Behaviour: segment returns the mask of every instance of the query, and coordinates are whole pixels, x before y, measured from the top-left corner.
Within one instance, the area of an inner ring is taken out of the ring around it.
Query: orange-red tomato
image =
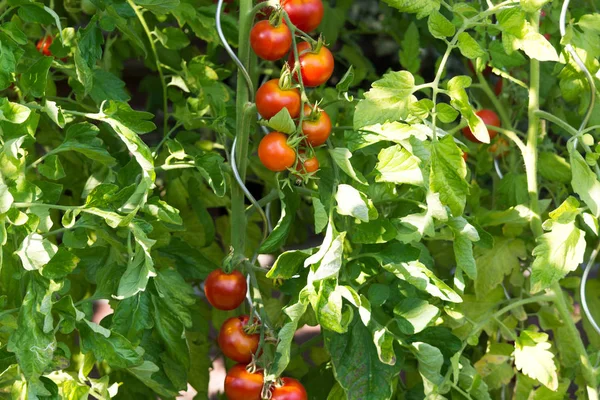
[[[205,294],[210,304],[214,307],[220,310],[232,310],[240,306],[245,299],[247,290],[246,278],[238,270],[234,271],[230,274],[227,274],[219,268],[210,273],[205,282],[204,288]]]
[[[494,93],[498,96],[502,93],[503,89],[503,79],[501,78],[500,77],[494,86]]]
[[[286,24],[282,23],[278,26],[274,26],[266,19],[255,24],[250,33],[250,43],[253,50],[260,58],[271,61],[279,60],[289,52],[292,44],[292,35],[290,30]]]
[[[308,396],[306,391],[304,387],[300,382],[295,379],[291,378],[281,378],[282,386],[274,385],[272,391],[272,395],[271,400],[307,400]]]
[[[313,173],[319,170],[319,162],[316,156],[307,159],[303,161],[299,160],[296,166],[296,170],[300,172],[311,173]]]
[[[487,109],[482,109],[476,113],[483,121],[487,125],[499,127],[501,126],[500,120],[498,116],[494,111]],[[464,137],[475,143],[481,143],[473,134],[469,127],[465,127],[463,130]],[[491,130],[487,129],[491,140],[497,135],[496,131]]]
[[[259,114],[265,119],[270,119],[283,109],[284,107],[287,108],[292,118],[297,118],[300,114],[301,98],[299,90],[295,88],[286,90],[280,88],[278,79],[272,79],[263,84],[258,90],[256,94],[256,104]]]
[[[39,40],[36,46],[39,52],[46,56],[52,56],[52,54],[49,48],[52,45],[53,41],[53,37],[49,35],[47,35]]]
[[[464,152],[463,151],[462,156],[463,160],[466,162],[467,162],[469,157],[468,153]]]
[[[324,9],[322,0],[282,0],[281,2],[285,10],[288,14],[291,22],[299,29],[305,32],[311,32],[319,26],[322,20],[324,13]]]
[[[488,151],[494,155],[492,156],[499,158],[503,158],[509,154],[510,145],[508,141],[503,137],[498,137],[493,144],[489,147]]]
[[[319,146],[325,143],[329,137],[331,132],[332,126],[330,118],[326,112],[318,108],[316,115],[315,113],[311,118],[312,109],[309,105],[305,104],[304,111],[304,116],[309,118],[303,120],[302,126],[302,130],[306,138],[306,142],[314,147]]]
[[[272,132],[264,136],[259,145],[258,150],[259,158],[265,167],[270,170],[276,172],[284,171],[293,166],[296,159],[296,151],[287,144],[287,137],[285,134],[278,132]]]
[[[309,87],[315,87],[324,84],[332,76],[334,69],[334,58],[330,51],[323,45],[318,52],[312,52],[311,45],[307,42],[302,42],[297,45],[297,49],[299,54],[299,59],[301,70],[301,74],[304,86]],[[289,63],[293,68],[295,64],[295,59],[293,51],[289,57]]]
[[[225,393],[229,400],[261,400],[261,393],[264,381],[263,371],[253,373],[247,372],[245,364],[237,364],[229,370],[226,376],[224,385]]]
[[[249,317],[245,316],[234,317],[229,319],[224,322],[219,332],[218,341],[219,346],[225,356],[239,363],[249,363],[252,359],[253,354],[257,351],[260,339],[260,334],[248,334],[244,331],[244,327],[248,325]]]

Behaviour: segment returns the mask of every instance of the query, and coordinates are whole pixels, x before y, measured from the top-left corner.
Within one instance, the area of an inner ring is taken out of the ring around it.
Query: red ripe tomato
[[[249,320],[249,316],[240,316],[226,320],[222,326],[218,338],[218,344],[225,356],[239,363],[249,363],[252,359],[253,354],[255,353],[258,347],[260,338],[260,334],[248,334],[244,331],[244,327],[248,325]]]
[[[468,153],[464,152],[463,151],[462,156],[463,160],[466,162],[467,162],[469,157]]]
[[[47,35],[39,40],[36,46],[39,52],[46,56],[52,56],[52,54],[49,48],[52,45],[53,41],[53,37],[49,35]]]
[[[299,160],[296,166],[296,170],[300,172],[309,173],[313,173],[319,170],[319,162],[315,155],[312,157],[307,159],[303,161]]]
[[[283,378],[281,379],[283,386],[278,386],[276,385],[273,387],[271,400],[307,400],[308,398],[307,392],[301,383],[295,379],[291,378]]]
[[[264,381],[263,371],[253,373],[247,372],[245,364],[237,364],[229,370],[226,376],[224,385],[225,393],[229,400],[261,400],[261,393]]]
[[[324,84],[332,75],[334,68],[334,59],[330,51],[323,45],[317,53],[312,51],[311,46],[308,42],[302,42],[297,45],[297,49],[299,54],[299,59],[303,84],[307,87],[315,87]],[[289,58],[289,63],[293,69],[295,63],[295,59],[292,51]]]
[[[278,172],[284,171],[293,166],[296,159],[296,151],[287,144],[287,136],[279,132],[272,132],[263,137],[259,145],[258,154],[260,159],[264,166],[271,171]]]
[[[320,109],[318,109],[316,113],[312,113],[313,109],[309,105],[305,104],[304,109],[304,116],[309,118],[303,120],[302,126],[302,130],[306,138],[306,142],[315,147],[324,144],[330,136],[332,126],[330,118],[326,112]]]
[[[288,14],[291,22],[300,30],[306,32],[311,32],[319,26],[322,20],[324,13],[324,9],[322,0],[282,0],[281,2],[285,10]]]
[[[210,304],[217,309],[229,311],[235,309],[241,305],[245,299],[247,290],[246,278],[238,270],[234,271],[230,274],[227,274],[219,268],[210,273],[205,282],[204,290],[207,298]]]
[[[476,113],[483,121],[487,125],[499,127],[501,126],[500,120],[498,116],[494,111],[487,109],[482,109]],[[473,134],[469,127],[465,127],[463,130],[464,137],[475,143],[481,143]],[[491,130],[487,129],[491,140],[497,135],[496,131]]]
[[[250,44],[257,56],[265,60],[273,61],[278,60],[285,56],[290,50],[292,43],[292,35],[290,29],[283,23],[276,27],[272,25],[268,20],[263,20],[255,24],[250,33]]]
[[[300,114],[301,99],[300,92],[297,88],[286,90],[280,88],[278,79],[272,79],[263,84],[258,90],[256,94],[256,104],[259,114],[265,119],[270,119],[283,109],[284,107],[287,108],[292,118],[297,118]]]

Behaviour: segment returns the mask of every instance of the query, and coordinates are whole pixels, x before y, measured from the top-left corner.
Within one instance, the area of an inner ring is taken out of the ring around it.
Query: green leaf
[[[22,74],[20,81],[20,86],[23,88],[24,92],[30,94],[35,97],[40,97],[44,96],[46,88],[48,74],[52,61],[52,57],[41,57],[36,61]]]
[[[61,128],[64,128],[66,122],[60,106],[57,106],[56,102],[46,100],[44,103],[44,107],[43,109],[50,119]]]
[[[348,92],[354,81],[355,77],[354,70],[354,68],[351,64],[350,66],[342,78],[336,85],[336,89],[339,93],[343,93]]]
[[[393,391],[393,385],[401,363],[397,362],[395,366],[384,364],[380,360],[370,332],[359,319],[355,319],[354,323],[350,326],[348,332],[344,334],[338,334],[324,330],[325,346],[330,354],[336,379],[345,391],[348,400],[382,400],[391,398]]]
[[[463,117],[467,120],[469,127],[473,133],[473,134],[481,143],[489,143],[490,139],[488,130],[481,118],[475,114],[474,108],[470,105],[468,95],[464,89],[470,86],[472,82],[470,77],[464,76],[458,76],[451,79],[448,83],[448,88],[451,99],[451,105],[460,112]]]
[[[544,36],[537,32],[529,31],[522,40],[518,41],[519,48],[520,48],[524,51],[526,55],[533,59],[540,61],[559,61],[558,53],[552,45]]]
[[[183,49],[188,46],[190,42],[188,36],[180,29],[173,27],[167,27],[160,30],[155,29],[154,33],[165,48],[172,50],[179,50]]]
[[[538,169],[541,176],[545,179],[551,182],[569,183],[572,179],[571,166],[564,158],[553,152],[540,152],[539,157]]]
[[[432,192],[439,193],[441,202],[450,208],[454,216],[459,216],[463,214],[464,209],[466,202],[466,197],[469,192],[469,187],[466,181],[466,166],[462,157],[462,152],[455,143],[452,136],[448,135],[433,143],[431,147],[431,161],[430,188]]]
[[[591,170],[584,159],[571,142],[569,145],[569,149],[572,177],[571,184],[574,190],[588,206],[593,215],[600,218],[600,182],[596,176]]]
[[[300,204],[300,198],[296,192],[287,188],[287,189],[279,191],[281,202],[281,215],[277,224],[264,242],[260,246],[259,251],[262,254],[267,254],[275,252],[282,246],[283,246],[291,231],[295,220],[297,210]]]
[[[314,197],[313,196],[312,200],[314,211],[315,229],[315,233],[319,233],[323,231],[327,225],[329,221],[327,213],[325,207],[318,198]]]
[[[164,302],[167,308],[171,310],[172,314],[177,317],[186,328],[191,328],[192,324],[192,316],[191,318],[189,307],[196,302],[193,288],[187,284],[178,272],[172,269],[166,269],[162,270],[158,270],[154,283],[158,294]]]
[[[478,242],[480,238],[476,228],[470,224],[462,217],[458,217],[450,220],[449,225],[454,234],[454,240],[453,245],[457,267],[466,273],[469,278],[476,281],[477,275],[477,269],[473,253],[473,242]]]
[[[328,246],[323,245],[319,251],[319,252],[305,260],[305,266],[315,264],[313,260],[317,258],[322,249],[326,247],[326,251],[323,254],[319,264],[316,270],[312,269],[310,270],[308,278],[308,286],[314,282],[333,277],[337,277],[342,266],[343,247],[345,239],[346,233],[342,232],[335,237]]]
[[[552,225],[552,230],[537,239],[537,245],[533,251],[534,260],[532,265],[531,288],[531,292],[534,293],[541,291],[564,277],[569,272],[576,270],[579,264],[583,262],[586,246],[585,237],[585,233],[576,227],[575,222],[563,224],[555,221]]]
[[[154,13],[159,15],[168,13],[172,11],[179,6],[180,0],[136,0],[136,4],[153,12]]]
[[[15,253],[21,259],[24,269],[31,271],[40,269],[48,263],[57,252],[58,247],[37,233],[32,233],[25,237],[25,238]]]
[[[17,61],[13,52],[9,47],[3,46],[2,50],[0,53],[0,90],[3,90],[9,87],[14,80],[12,71],[15,71]]]
[[[401,65],[413,74],[418,74],[421,65],[420,58],[420,42],[419,31],[414,21],[412,21],[405,32],[401,42],[401,48],[399,55]]]
[[[403,183],[420,186],[424,184],[423,174],[420,166],[421,162],[420,159],[411,154],[408,150],[399,145],[395,145],[381,150],[378,155],[378,162],[375,168],[380,174],[375,180],[379,182],[387,182],[399,184]]]
[[[418,369],[423,381],[425,396],[435,395],[440,389],[440,387],[444,381],[444,378],[441,374],[441,370],[444,360],[442,353],[439,349],[427,343],[420,342],[411,343],[416,351],[416,355],[418,362]]]
[[[267,278],[274,279],[289,279],[296,275],[306,259],[312,254],[312,250],[292,250],[283,253],[279,256],[267,274]]]
[[[365,222],[369,222],[369,211],[367,205],[360,192],[350,185],[340,184],[336,193],[337,213],[341,215],[351,216]]]
[[[10,209],[14,199],[8,188],[8,186],[3,183],[0,182],[0,214],[4,214],[5,213]]]
[[[415,84],[413,75],[407,71],[400,71],[386,73],[382,78],[372,84],[372,89],[365,94],[365,99],[360,101],[357,105],[354,117],[354,128],[359,129],[366,126],[381,123],[404,120],[408,115],[408,107],[413,98],[412,94],[414,89]]]
[[[294,133],[296,130],[296,126],[287,108],[283,107],[276,115],[269,119],[266,125],[275,131],[290,134]]]
[[[411,335],[420,332],[433,322],[439,313],[439,309],[426,301],[416,298],[407,298],[398,303],[394,308],[394,312],[399,329],[406,335]]]
[[[41,3],[35,3],[31,4],[23,4],[19,7],[18,12],[19,17],[23,19],[24,21],[29,22],[37,23],[45,25],[53,25],[55,21],[54,20],[53,16],[49,14]]]
[[[524,241],[517,239],[494,237],[494,247],[488,250],[477,247],[475,255],[477,268],[477,277],[475,281],[475,292],[478,299],[483,299],[502,282],[505,276],[510,274],[514,271],[520,269],[521,260],[527,259],[527,252]]]
[[[460,51],[462,55],[470,59],[475,59],[487,55],[476,40],[472,38],[470,34],[466,32],[461,32],[458,37],[458,46]]]
[[[531,378],[535,379],[550,389],[555,391],[558,387],[558,383],[557,368],[554,361],[554,354],[550,351],[551,345],[548,341],[548,334],[524,330],[515,343],[514,355],[516,368]]]
[[[135,347],[124,337],[118,333],[107,329],[88,320],[76,324],[81,337],[82,350],[85,352],[92,352],[98,361],[106,361],[108,365],[114,368],[127,368],[137,366],[143,364],[143,358],[136,351]]]
[[[439,10],[440,6],[440,0],[384,0],[388,5],[397,9],[401,12],[412,13],[417,14],[417,18],[422,18],[429,15],[431,12]]]
[[[128,101],[130,98],[125,89],[125,83],[111,72],[100,69],[95,69],[93,72],[93,86],[89,94],[92,99],[99,105],[105,100]]]
[[[167,223],[177,225],[181,225],[183,221],[178,210],[170,205],[166,201],[161,200],[157,197],[152,197],[144,206],[144,212],[157,218],[157,219]]]
[[[179,363],[187,372],[190,362],[187,341],[185,337],[185,328],[178,318],[172,313],[165,303],[169,300],[163,299],[152,295],[152,300],[154,307],[153,311],[156,331],[162,340],[167,350],[167,353],[174,361]],[[185,373],[178,378],[186,379]]]
[[[75,151],[91,159],[99,162],[104,165],[111,166],[117,162],[106,149],[103,141],[96,136],[99,134],[99,129],[95,126],[89,123],[79,123],[69,126],[66,132],[65,141],[52,152],[57,153],[67,151]]]
[[[144,330],[153,328],[153,322],[151,314],[151,308],[150,297],[147,292],[141,292],[136,295],[120,301],[115,308],[112,318],[112,325],[111,330],[120,334],[129,340],[134,345],[138,345],[141,340]]]
[[[13,124],[22,124],[29,118],[31,111],[29,108],[23,105],[16,103],[9,102],[4,96],[0,100],[0,121],[5,121],[9,122]]]
[[[51,180],[57,180],[61,179],[66,176],[61,162],[59,157],[55,154],[49,156],[45,159],[43,163],[38,166],[38,170],[40,174],[47,178]]]
[[[511,345],[504,343],[493,343],[486,354],[474,364],[477,371],[491,390],[499,389],[508,384],[513,380],[515,373],[512,363],[511,355],[514,349]]]
[[[64,246],[59,247],[57,252],[43,268],[40,274],[49,279],[56,280],[65,278],[68,275],[76,268],[80,260],[77,256],[70,252]]]
[[[447,18],[437,11],[433,11],[429,16],[428,21],[428,28],[431,34],[435,37],[439,39],[445,39],[443,38],[454,36],[456,31],[455,27]]]
[[[148,282],[150,278],[156,276],[156,273],[153,267],[152,259],[148,260],[141,246],[136,246],[136,251],[134,256],[129,261],[126,270],[120,279],[118,291],[115,297],[119,299],[124,299],[133,296],[146,289]]]
[[[441,122],[446,123],[450,123],[455,121],[459,114],[459,112],[451,106],[445,103],[438,103],[436,106],[437,115]]]
[[[362,184],[366,184],[366,180],[360,171],[356,171],[350,161],[352,154],[349,149],[340,147],[336,147],[338,148],[328,150],[331,156],[335,162],[340,168],[345,173],[350,177],[356,181]]]
[[[215,152],[208,152],[195,159],[196,166],[201,175],[206,181],[217,196],[222,197],[225,195],[227,187],[225,182],[227,182],[223,157]]]

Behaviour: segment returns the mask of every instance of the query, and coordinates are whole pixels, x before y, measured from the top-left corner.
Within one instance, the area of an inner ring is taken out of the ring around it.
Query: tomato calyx
[[[243,270],[239,267],[246,261],[247,261],[247,257],[241,254],[235,253],[233,247],[231,247],[229,252],[223,261],[221,269],[227,274],[231,274],[235,270]]]
[[[284,91],[289,90],[300,88],[300,85],[294,83],[293,76],[292,72],[288,63],[286,62],[282,68],[279,80],[279,88]]]

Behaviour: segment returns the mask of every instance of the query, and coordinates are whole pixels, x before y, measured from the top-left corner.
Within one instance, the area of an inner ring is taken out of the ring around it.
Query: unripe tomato
[[[489,147],[488,151],[496,158],[503,158],[509,154],[510,145],[508,141],[503,137],[498,137],[493,144]]]
[[[92,15],[96,13],[97,9],[97,7],[89,0],[82,0],[81,3],[81,7],[83,12],[88,15]]]
[[[500,120],[498,116],[494,111],[487,109],[482,109],[476,113],[483,121],[487,125],[499,127],[501,126]],[[475,143],[481,143],[473,134],[469,127],[465,127],[463,130],[464,137]],[[496,131],[491,130],[487,129],[491,140],[497,135]]]
[[[219,268],[210,273],[205,282],[204,291],[209,303],[214,307],[218,309],[227,311],[232,310],[240,306],[245,299],[247,290],[246,278],[238,270],[234,271],[230,274],[227,274]]]
[[[295,379],[291,378],[282,378],[281,380],[283,385],[281,386],[274,385],[272,391],[272,395],[271,400],[307,400],[308,398],[307,392],[301,383]]]
[[[259,114],[265,119],[270,119],[283,109],[284,107],[288,109],[291,117],[295,118],[299,117],[300,113],[301,98],[299,90],[295,88],[286,90],[280,88],[278,79],[272,79],[263,84],[258,90],[256,94],[256,104]]]
[[[332,76],[334,69],[334,59],[330,51],[325,46],[321,46],[320,50],[316,53],[312,51],[311,46],[308,42],[302,42],[297,45],[302,78],[304,86],[309,87],[315,87],[324,84]],[[293,68],[295,64],[295,59],[292,51],[289,58],[289,63]]]
[[[290,50],[292,43],[292,35],[290,30],[286,24],[282,23],[278,26],[274,26],[266,19],[255,24],[250,33],[250,44],[257,56],[265,60],[273,61],[278,60],[285,56]]]
[[[52,54],[49,48],[53,42],[53,37],[49,35],[47,35],[39,40],[36,46],[39,52],[46,56],[52,56]]]
[[[244,327],[248,325],[249,320],[249,316],[240,316],[226,320],[219,331],[218,342],[220,348],[225,356],[239,363],[249,363],[257,349],[259,344],[260,338],[260,334],[248,334],[244,331]]]
[[[319,108],[315,114],[312,114],[313,109],[309,105],[305,104],[304,109],[304,116],[309,118],[303,120],[302,127],[303,134],[306,136],[306,142],[315,147],[324,144],[328,139],[331,132],[332,126],[330,118],[326,112],[320,109]]]
[[[260,159],[264,166],[271,171],[278,172],[284,171],[293,166],[296,159],[296,151],[287,144],[287,136],[278,132],[271,132],[264,137],[259,144],[258,153]]]
[[[307,159],[303,161],[299,160],[296,166],[296,170],[300,172],[309,173],[313,173],[319,170],[319,162],[316,156]]]
[[[305,32],[311,32],[319,26],[323,18],[324,10],[322,0],[282,0],[281,3],[288,14],[291,22],[299,29]]]
[[[263,372],[261,371],[253,373],[247,372],[245,364],[237,364],[229,370],[226,376],[224,387],[226,396],[230,400],[261,400],[261,393],[264,380]]]

